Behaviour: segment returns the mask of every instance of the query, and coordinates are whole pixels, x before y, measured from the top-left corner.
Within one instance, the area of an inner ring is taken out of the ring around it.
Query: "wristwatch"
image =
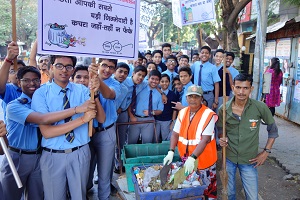
[[[271,150],[266,148],[264,148],[264,151],[268,152],[266,153],[271,153]]]
[[[190,156],[191,157],[195,159],[196,161],[197,157],[197,156],[192,153]]]
[[[213,102],[217,105],[220,103],[217,102]]]

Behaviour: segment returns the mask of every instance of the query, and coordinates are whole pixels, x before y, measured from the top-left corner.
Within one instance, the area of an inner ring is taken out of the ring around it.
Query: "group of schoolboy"
[[[60,55],[44,56],[40,58],[37,66],[27,66],[20,62],[16,70],[13,63],[19,52],[17,44],[13,42],[8,45],[7,55],[0,69],[0,94],[5,110],[5,120],[9,150],[24,187],[19,189],[14,180],[13,174],[5,157],[1,166],[0,199],[79,199],[85,199],[88,191],[93,185],[92,181],[95,167],[97,165],[98,177],[98,199],[109,199],[111,192],[111,182],[115,164],[115,157],[117,136],[121,148],[126,144],[146,143],[159,142],[163,140],[169,140],[177,115],[177,111],[187,106],[185,95],[189,86],[193,83],[202,87],[204,98],[209,108],[216,109],[219,103],[220,92],[219,87],[220,77],[218,71],[223,65],[216,57],[224,55],[224,50],[217,50],[214,57],[216,66],[209,62],[211,50],[207,45],[201,48],[200,54],[193,54],[193,65],[189,67],[189,58],[186,54],[172,55],[171,45],[167,43],[163,45],[161,50],[139,54],[139,58],[131,64],[119,63],[112,59],[99,59],[98,64],[92,64],[88,67],[82,66],[76,66],[76,57]],[[235,69],[231,65],[234,58],[234,54],[227,53],[226,71],[229,85],[236,74]],[[91,139],[88,133],[88,124],[92,120],[94,129]],[[95,91],[95,100],[90,100],[90,90]],[[116,123],[124,123],[116,127]]]

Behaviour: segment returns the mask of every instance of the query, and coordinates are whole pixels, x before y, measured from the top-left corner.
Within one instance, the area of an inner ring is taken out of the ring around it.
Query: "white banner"
[[[38,53],[45,54],[67,55],[121,59],[132,60],[137,58],[139,34],[139,0],[112,0],[108,1],[96,0],[39,0],[38,35]]]
[[[183,26],[188,25],[205,22],[212,21],[216,19],[214,0],[181,0],[181,4],[180,2],[181,7],[182,23]]]
[[[181,8],[181,4],[180,0],[172,0],[172,10],[173,24],[181,29],[182,27],[182,19]]]

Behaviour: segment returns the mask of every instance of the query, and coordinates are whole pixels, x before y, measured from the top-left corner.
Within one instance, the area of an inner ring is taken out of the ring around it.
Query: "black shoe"
[[[93,184],[98,184],[98,177],[99,176],[95,177],[93,181],[95,183]]]
[[[120,174],[120,169],[115,167],[114,169],[114,173],[119,174]]]
[[[113,184],[109,185],[111,186],[111,194],[112,196],[116,196],[118,192],[118,190]]]

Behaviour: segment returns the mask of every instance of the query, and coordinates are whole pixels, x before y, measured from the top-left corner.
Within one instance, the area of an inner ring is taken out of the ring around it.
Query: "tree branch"
[[[149,0],[142,0],[145,2],[149,4],[155,4],[159,3],[167,7],[167,8],[171,8],[172,7],[172,3],[166,0],[153,1]]]
[[[236,4],[233,11],[232,12],[229,17],[228,20],[227,25],[228,23],[228,27],[232,26],[236,21],[237,19],[237,17],[240,12],[251,0],[242,0]]]

